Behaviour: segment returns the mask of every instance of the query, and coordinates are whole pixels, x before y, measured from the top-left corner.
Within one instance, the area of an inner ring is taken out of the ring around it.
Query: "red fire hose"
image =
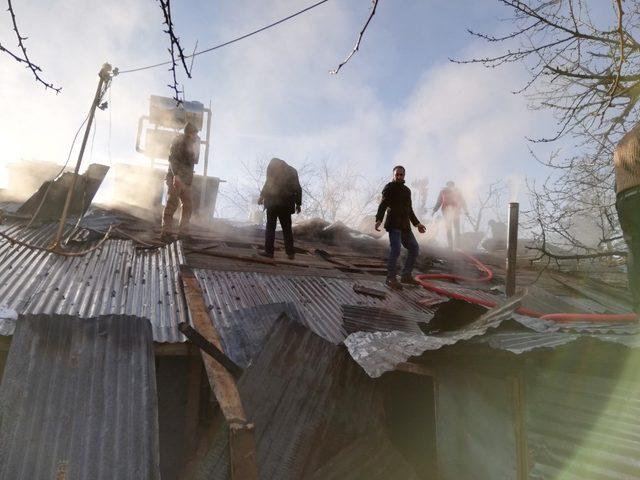
[[[447,297],[460,300],[490,308],[497,306],[497,303],[489,300],[473,297],[445,289],[431,283],[427,280],[442,280],[463,281],[469,283],[484,283],[490,281],[493,277],[493,273],[491,269],[472,256],[464,252],[459,251],[462,255],[470,261],[483,275],[479,277],[468,277],[451,274],[422,274],[416,276],[416,280],[426,289]],[[636,321],[637,317],[635,313],[623,314],[597,314],[575,313],[562,313],[546,314],[522,307],[519,307],[516,312],[527,316],[560,322],[575,322],[575,321],[600,323],[605,322],[610,322],[619,323]]]

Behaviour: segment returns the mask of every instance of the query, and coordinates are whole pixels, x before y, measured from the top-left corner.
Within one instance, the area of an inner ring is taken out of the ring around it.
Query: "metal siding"
[[[177,329],[177,324],[187,319],[186,308],[180,287],[179,266],[184,260],[180,242],[175,242],[154,250],[136,250],[130,240],[108,240],[98,249],[80,257],[68,257],[11,244],[5,240],[0,240],[0,297],[3,307],[22,313],[66,314],[86,318],[101,315],[113,314],[132,315],[149,319],[152,324],[155,342],[182,342],[184,338]],[[0,335],[11,335],[14,327],[13,320],[0,318]]]
[[[313,331],[327,340],[336,344],[341,343],[347,334],[342,325],[342,314],[341,305],[363,305],[418,312],[429,314],[431,310],[418,304],[419,299],[433,298],[433,294],[420,289],[407,289],[399,293],[387,289],[387,299],[381,299],[353,292],[354,283],[380,288],[382,282],[307,276],[276,275],[252,272],[236,272],[195,269],[195,273],[201,285],[207,302],[214,316],[245,308],[272,303],[293,303],[301,315],[301,321]]]
[[[566,478],[587,479],[640,479],[640,385],[636,365],[629,362],[626,370],[613,377],[596,377],[538,369],[533,369],[528,376],[526,393],[527,417],[527,439],[532,464],[530,479]]]
[[[22,480],[63,478],[67,480],[159,479],[158,424],[156,383],[151,329],[148,321],[137,317],[109,316],[92,319],[80,319],[68,316],[33,315],[20,317],[11,346],[0,391],[0,479]]]

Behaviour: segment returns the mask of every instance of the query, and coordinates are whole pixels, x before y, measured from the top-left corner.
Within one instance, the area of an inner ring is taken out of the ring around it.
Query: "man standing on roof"
[[[299,180],[297,170],[279,158],[272,158],[267,168],[266,175],[266,180],[258,199],[258,205],[264,205],[267,211],[267,218],[265,234],[265,250],[260,254],[272,259],[274,255],[275,231],[278,219],[282,229],[287,257],[293,260],[295,256],[291,215],[301,211],[302,190]]]
[[[447,236],[447,241],[450,249],[457,248],[460,236],[460,209],[464,210],[465,214],[469,215],[464,197],[453,181],[448,181],[445,187],[441,190],[436,204],[433,210],[433,215],[441,208],[444,217]]]
[[[622,137],[617,145],[614,154],[613,159],[615,174],[616,208],[624,238],[629,250],[627,258],[627,269],[629,286],[633,299],[635,312],[640,316],[640,123]]]
[[[382,199],[377,211],[375,222],[375,228],[378,232],[386,211],[386,220],[384,226],[389,235],[390,249],[388,262],[386,284],[395,289],[402,289],[402,283],[414,285],[419,284],[412,276],[413,267],[419,252],[419,247],[411,228],[411,224],[418,228],[419,233],[425,233],[426,228],[417,218],[412,208],[411,191],[405,184],[405,168],[399,165],[393,168],[393,180],[386,185],[382,192]],[[400,255],[401,245],[408,250],[406,261],[402,270],[400,282],[396,278],[397,261]]]
[[[192,212],[192,201],[191,188],[194,172],[194,166],[197,162],[200,143],[197,134],[198,130],[192,123],[187,123],[184,129],[184,134],[178,135],[171,144],[169,158],[169,168],[165,180],[168,187],[168,196],[166,205],[163,212],[161,236],[166,241],[173,232],[173,216],[181,202],[182,208],[179,226],[179,235],[188,235],[189,222]]]

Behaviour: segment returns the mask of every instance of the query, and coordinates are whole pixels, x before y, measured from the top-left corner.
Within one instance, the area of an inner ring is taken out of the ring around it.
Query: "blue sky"
[[[327,160],[337,165],[348,163],[372,178],[389,175],[393,164],[406,164],[409,176],[429,176],[434,203],[436,190],[451,178],[473,195],[494,180],[545,176],[529,155],[526,137],[552,133],[554,122],[547,113],[528,110],[526,100],[509,92],[523,85],[528,75],[519,64],[495,70],[449,63],[448,58],[491,54],[494,47],[473,39],[465,29],[497,33],[509,28],[508,11],[492,1],[381,0],[358,53],[336,76],[328,74],[350,51],[370,8],[369,0],[332,0],[285,24],[228,47],[196,58],[191,81],[181,74],[188,99],[212,103],[214,112],[211,174],[230,180],[240,175],[239,162],[279,156],[293,165]],[[122,69],[147,65],[168,59],[160,9],[153,0],[136,1],[62,0],[43,2],[26,0],[15,5],[20,26],[28,37],[29,54],[43,68],[45,79],[64,88],[58,96],[34,83],[29,71],[0,55],[0,102],[3,106],[0,131],[4,163],[24,158],[63,162],[74,134],[87,111],[104,60]],[[314,3],[306,0],[248,1],[250,0],[173,2],[174,25],[187,51],[206,48],[255,29]],[[96,132],[86,162],[144,162],[134,147],[138,117],[146,113],[149,94],[169,95],[170,73],[164,67],[114,78],[110,111],[98,112]],[[0,15],[0,44],[14,46],[9,14]]]

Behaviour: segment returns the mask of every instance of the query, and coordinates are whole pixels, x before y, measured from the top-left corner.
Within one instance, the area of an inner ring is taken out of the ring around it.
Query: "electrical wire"
[[[315,8],[329,1],[330,0],[322,0],[286,17],[263,27],[228,41],[200,51],[184,57],[185,59],[190,58],[219,49],[242,40],[276,26]],[[142,67],[119,70],[119,74],[123,74],[136,72],[155,68],[171,64],[172,60]]]

